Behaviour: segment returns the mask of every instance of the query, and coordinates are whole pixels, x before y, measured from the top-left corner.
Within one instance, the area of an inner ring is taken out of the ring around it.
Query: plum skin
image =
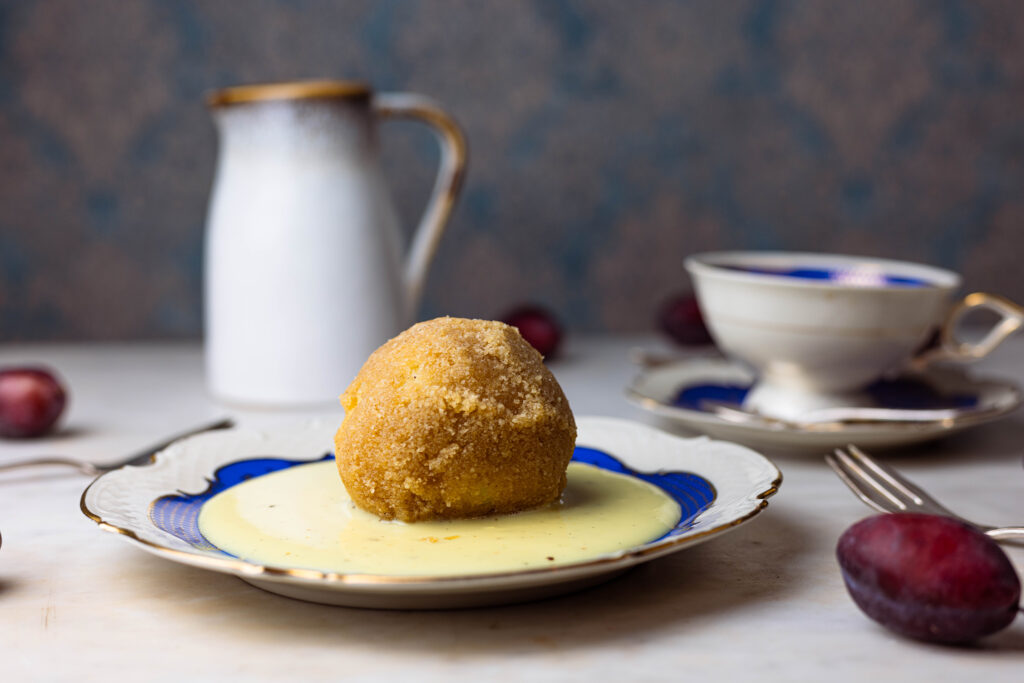
[[[713,340],[704,321],[697,299],[692,293],[675,294],[662,302],[657,313],[657,321],[660,329],[680,345],[689,346],[699,346],[712,344]]]
[[[554,315],[546,309],[537,305],[527,304],[515,308],[502,316],[502,321],[517,328],[524,339],[546,358],[551,358],[557,354],[563,335],[562,329]]]
[[[40,366],[0,368],[0,437],[11,438],[28,438],[40,436],[50,431],[62,414],[67,402],[67,393],[62,384],[50,369]]]
[[[877,515],[854,524],[840,537],[836,553],[849,594],[865,614],[889,629],[911,638],[942,643],[966,643],[996,632],[1009,625],[1018,613],[1021,591],[1020,581],[1009,559],[993,540],[975,528],[951,518],[915,513]]]

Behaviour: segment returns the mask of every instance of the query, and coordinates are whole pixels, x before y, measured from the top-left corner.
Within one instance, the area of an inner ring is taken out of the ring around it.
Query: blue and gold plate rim
[[[82,492],[80,510],[103,530],[114,533],[165,559],[248,578],[309,583],[352,588],[364,587],[492,584],[511,581],[559,581],[564,577],[618,570],[673,552],[733,529],[759,514],[781,485],[782,475],[778,468],[762,455],[739,445],[702,438],[684,439],[634,422],[610,418],[578,417],[579,435],[577,450],[587,453],[580,459],[594,465],[593,458],[612,458],[602,466],[646,479],[660,486],[657,479],[681,472],[703,479],[712,489],[714,498],[664,537],[615,554],[570,564],[509,572],[443,576],[354,574],[260,564],[229,556],[214,548],[202,550],[154,524],[152,510],[159,499],[197,497],[215,487],[219,469],[259,459],[255,454],[282,449],[291,455],[316,446],[319,456],[280,459],[292,466],[323,459],[323,443],[329,443],[333,427],[315,426],[274,434],[234,430],[199,435],[178,443],[159,454],[149,466],[124,468],[100,476]],[[129,498],[146,484],[152,490]]]

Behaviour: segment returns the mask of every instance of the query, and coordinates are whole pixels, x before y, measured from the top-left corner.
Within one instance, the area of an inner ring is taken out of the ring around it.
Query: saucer
[[[240,482],[302,464],[329,459],[336,424],[313,423],[301,428],[270,432],[235,429],[204,433],[178,442],[162,452],[149,465],[124,467],[98,477],[82,494],[81,511],[102,528],[164,559],[213,571],[232,574],[264,590],[297,599],[333,605],[397,609],[455,608],[512,603],[557,595],[607,581],[630,568],[727,533],[760,513],[781,483],[781,473],[767,458],[743,446],[702,438],[684,439],[632,421],[579,416],[575,460],[654,484],[679,505],[682,513],[676,525],[661,537],[622,550],[555,566],[490,573],[422,574],[412,561],[406,574],[346,574],[304,566],[271,566],[227,554],[204,538],[197,525],[199,511],[210,496]]]
[[[867,421],[835,421],[810,424],[796,424],[756,415],[744,409],[742,403],[755,379],[754,372],[740,364],[720,357],[706,357],[675,361],[644,369],[627,389],[627,396],[641,407],[682,427],[718,438],[757,447],[778,447],[825,450],[853,443],[865,448],[888,448],[931,440],[998,419],[1015,410],[1022,402],[1021,390],[1011,382],[973,378],[962,371],[940,368],[877,382],[867,389],[879,408],[905,413],[904,419]],[[913,419],[920,411],[935,411],[943,417],[932,419]]]

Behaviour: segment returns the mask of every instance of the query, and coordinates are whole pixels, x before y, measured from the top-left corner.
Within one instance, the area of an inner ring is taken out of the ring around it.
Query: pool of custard
[[[682,507],[659,487],[638,478],[577,462],[569,464],[568,484],[561,499],[545,507],[510,515],[456,520],[409,523],[386,521],[358,508],[350,499],[331,459],[289,467],[244,481],[211,496],[198,510],[198,532],[214,547],[231,555],[262,565],[314,569],[327,572],[389,575],[450,576],[515,571],[576,563],[642,545],[665,535],[680,523]]]

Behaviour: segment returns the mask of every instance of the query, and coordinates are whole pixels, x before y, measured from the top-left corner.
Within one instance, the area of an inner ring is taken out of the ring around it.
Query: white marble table
[[[0,475],[0,680],[221,680],[244,675],[247,680],[586,680],[740,680],[789,680],[1020,681],[1024,671],[1024,615],[1009,629],[973,648],[944,648],[899,639],[863,617],[846,595],[834,557],[834,545],[843,528],[869,513],[834,477],[818,456],[768,452],[785,473],[785,482],[765,513],[733,533],[647,565],[596,589],[536,603],[467,611],[395,612],[328,607],[295,601],[262,592],[233,577],[182,566],[153,557],[98,528],[79,512],[79,497],[88,480],[77,473],[46,471]],[[162,344],[114,346],[0,346],[0,365],[29,361],[49,362],[64,375],[72,391],[71,409],[60,436],[33,442],[0,442],[0,461],[52,452],[88,459],[111,460],[182,428],[228,413],[247,426],[270,427],[341,411],[329,406],[319,413],[238,411],[217,405],[204,394],[199,346]],[[1019,414],[942,442],[890,455],[890,460],[965,516],[995,523],[1024,522],[1024,415]],[[631,372],[626,353],[632,345],[653,339],[574,339],[565,357],[552,365],[577,413],[648,419],[621,396]],[[1007,375],[1024,384],[1024,339],[1016,339],[978,366],[978,372]],[[1009,551],[1019,570],[1024,570],[1024,550]]]

